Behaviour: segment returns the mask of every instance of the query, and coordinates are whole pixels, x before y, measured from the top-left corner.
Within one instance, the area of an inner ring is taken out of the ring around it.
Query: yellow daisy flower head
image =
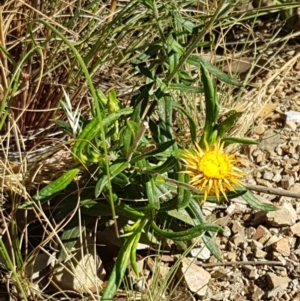
[[[191,150],[183,150],[182,160],[186,168],[183,172],[189,174],[190,178],[190,184],[194,186],[198,189],[204,191],[204,197],[203,202],[205,202],[208,195],[216,195],[218,202],[220,199],[220,192],[228,202],[226,191],[231,191],[235,192],[233,185],[242,186],[241,179],[245,174],[240,169],[235,166],[238,162],[234,155],[223,152],[224,144],[218,141],[210,147],[208,145],[204,151],[197,143],[195,149]]]

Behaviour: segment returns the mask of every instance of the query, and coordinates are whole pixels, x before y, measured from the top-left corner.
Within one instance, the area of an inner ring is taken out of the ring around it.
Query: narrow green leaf
[[[148,152],[144,153],[144,154],[133,157],[131,161],[132,164],[149,157],[154,156],[158,154],[161,154],[173,145],[176,142],[173,140],[158,144],[157,143],[157,148]]]
[[[242,195],[242,198],[252,207],[259,210],[264,211],[275,211],[279,209],[279,208],[270,204],[263,203],[258,200],[250,191],[247,191],[246,193]]]
[[[189,123],[189,127],[191,135],[192,140],[195,141],[197,140],[197,127],[195,122],[193,118],[189,115],[187,111],[180,106],[181,105],[173,101],[173,107],[175,107],[182,113],[187,117]]]
[[[237,120],[242,114],[241,112],[236,112],[232,114],[227,118],[223,121],[217,126],[218,136],[219,139],[224,137],[225,134],[230,130]]]
[[[33,198],[34,201],[38,201],[42,203],[46,201],[55,194],[61,191],[67,187],[72,181],[80,171],[80,168],[76,167],[71,169],[64,174],[60,177],[40,190]]]
[[[110,170],[109,171],[110,175],[110,179],[112,179],[116,177],[118,175],[124,170],[128,167],[129,163],[128,161],[123,161],[125,162],[115,163],[110,166]],[[102,192],[108,183],[108,178],[107,174],[104,174],[97,182],[95,188],[95,197],[97,198]]]
[[[190,33],[192,33],[195,27],[195,24],[192,22],[188,20],[183,18],[180,16],[176,14],[174,14],[174,19],[183,27]]]
[[[177,53],[181,55],[184,55],[185,54],[185,50],[174,38],[172,34],[170,34],[167,39],[167,45],[171,48]]]
[[[231,144],[237,143],[240,144],[247,144],[245,145],[254,144],[259,144],[259,141],[254,140],[250,139],[241,138],[229,137],[227,139],[227,137],[220,140],[225,143],[224,144],[225,147]]]
[[[204,233],[202,237],[204,242],[206,246],[215,257],[221,262],[222,262],[222,257],[216,241],[214,236],[212,232],[208,231]],[[194,221],[196,225],[201,224],[206,222],[205,218],[201,210],[201,208],[198,202],[192,198],[187,209],[188,212],[192,212],[190,213],[195,216],[195,217]]]
[[[151,171],[156,173],[161,174],[168,172],[174,168],[174,167],[178,162],[178,161],[175,157],[171,156],[167,158],[167,159],[162,165],[156,166],[153,168],[151,168]]]
[[[170,83],[168,86],[168,88],[172,90],[185,92],[188,93],[202,93],[204,91],[203,87],[197,87],[189,85],[187,85],[179,83]]]
[[[199,56],[192,55],[187,59],[187,63],[200,68],[202,64],[211,74],[212,74],[218,78],[219,80],[224,81],[224,82],[235,86],[240,87],[243,85],[239,83],[239,82],[220,70],[219,68],[212,64],[208,61]]]
[[[190,240],[201,235],[206,231],[211,231],[215,232],[223,230],[219,227],[219,226],[207,223],[195,226],[189,229],[184,231],[172,232],[162,230],[156,225],[154,221],[151,221],[151,226],[155,232],[156,232],[163,237],[172,239],[177,240]]]
[[[206,118],[202,136],[200,140],[200,144],[201,148],[205,149],[206,147],[206,143],[212,142],[212,138],[211,136],[213,132],[213,129],[217,121],[219,112],[219,105],[214,86],[211,78],[210,75],[207,70],[202,63],[201,65],[200,63],[203,84],[204,88],[205,100],[205,118]]]
[[[157,194],[155,182],[153,178],[151,177],[146,183],[146,192],[148,200],[149,205],[149,209],[150,208],[158,210],[160,207],[160,202]]]
[[[129,263],[133,245],[135,240],[135,235],[132,235],[127,238],[126,239],[118,254],[118,256],[115,264],[104,291],[101,300],[106,301],[112,301],[117,291],[121,284],[126,271],[127,267]]]

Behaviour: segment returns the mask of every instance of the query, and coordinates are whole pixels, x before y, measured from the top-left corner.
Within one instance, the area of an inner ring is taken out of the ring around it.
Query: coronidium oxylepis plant
[[[121,284],[129,263],[137,275],[139,274],[136,259],[137,246],[141,238],[149,245],[155,245],[160,248],[166,239],[170,239],[183,248],[187,247],[193,238],[201,236],[204,242],[215,257],[221,260],[220,252],[214,239],[213,233],[221,230],[219,226],[207,223],[202,213],[200,205],[205,201],[222,201],[240,195],[253,207],[260,210],[276,210],[274,206],[262,204],[248,191],[242,185],[243,173],[237,165],[238,161],[233,154],[225,153],[225,147],[231,143],[255,143],[250,140],[224,137],[241,114],[234,112],[224,121],[218,124],[219,104],[208,69],[216,76],[220,71],[216,72],[213,66],[199,57],[190,56],[186,62],[201,69],[206,108],[206,120],[201,141],[196,141],[195,123],[185,110],[168,93],[167,89],[182,90],[192,93],[199,93],[198,89],[190,85],[168,83],[168,87],[151,69],[145,70],[142,60],[138,70],[148,78],[148,82],[139,88],[132,97],[130,107],[124,107],[112,89],[107,96],[100,91],[95,90],[84,62],[80,61],[95,103],[91,113],[93,118],[89,120],[74,115],[71,119],[79,128],[69,130],[75,142],[71,149],[75,164],[60,177],[41,189],[33,198],[33,202],[26,202],[21,208],[29,208],[37,203],[41,205],[46,202],[59,199],[59,206],[53,206],[55,211],[51,214],[59,222],[67,216],[75,216],[64,228],[60,238],[63,243],[57,260],[63,262],[69,257],[76,243],[87,225],[95,224],[97,219],[108,222],[112,217],[117,231],[117,221],[127,219],[129,223],[121,225],[121,247],[111,275],[102,296],[101,300],[111,300]],[[180,150],[180,142],[174,139],[172,113],[174,109],[187,117],[195,145],[194,149]],[[170,56],[183,55],[183,51],[171,35],[166,41]],[[150,53],[165,52],[163,45],[153,44]],[[69,45],[72,51],[76,54],[76,49]],[[230,77],[222,74],[225,81]],[[74,212],[80,214],[80,225],[78,216]],[[185,73],[184,80],[188,80]],[[145,124],[146,119],[149,129]],[[166,61],[165,65],[170,67]]]

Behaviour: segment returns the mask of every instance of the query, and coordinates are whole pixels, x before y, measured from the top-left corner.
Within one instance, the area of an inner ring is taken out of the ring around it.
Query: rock
[[[94,240],[92,237],[88,238],[83,237],[84,245],[80,245],[81,243],[79,238],[74,248],[75,251],[70,254],[70,260],[64,262],[64,264],[58,263],[54,266],[53,276],[53,280],[58,287],[63,290],[70,290],[75,291],[82,294],[89,292],[96,292],[102,285],[105,279],[105,271],[103,267],[102,263],[99,257],[95,254],[94,249]]]
[[[296,212],[293,208],[291,204],[287,203],[285,203],[279,210],[266,213],[266,221],[268,225],[276,227],[286,226],[290,226],[294,224],[296,222],[297,216]]]
[[[252,251],[254,252],[258,250],[261,250],[263,248],[263,244],[262,243],[255,240],[251,240],[251,245],[250,243]]]
[[[296,122],[300,122],[300,112],[294,111],[287,111],[289,112],[285,112],[286,120],[286,122],[290,122],[291,121]]]
[[[268,273],[267,274],[267,279],[268,283],[272,289],[273,288],[281,287],[282,289],[283,290],[287,289],[288,285],[291,280],[289,277],[281,277],[276,275],[276,274],[270,272]]]
[[[259,241],[260,243],[265,244],[270,238],[272,236],[269,230],[263,226],[261,224],[256,230],[255,234],[253,236],[253,240]]]
[[[200,245],[192,249],[190,253],[192,254],[190,255],[201,260],[206,260],[210,258],[211,254],[209,250],[205,245],[206,244],[201,243]]]
[[[276,173],[274,177],[272,179],[273,182],[277,183],[281,181],[282,179],[282,177],[280,173]]]
[[[293,121],[286,121],[285,126],[289,128],[293,131],[296,131],[297,127],[296,123]]]
[[[208,284],[211,278],[211,275],[201,267],[198,266],[186,258],[182,258],[181,262],[180,263],[180,267],[177,271],[176,276],[179,281],[185,280],[184,281],[191,292],[196,294],[198,297],[202,297],[206,295],[207,287]]]
[[[265,171],[263,175],[263,179],[268,180],[272,180],[274,176],[274,174],[273,173],[269,171]]]
[[[261,258],[259,259],[264,258],[265,258],[268,253],[262,250],[259,249],[254,252],[254,256],[257,258]]]
[[[283,238],[272,244],[272,248],[284,256],[288,256],[290,255],[290,251],[289,240],[287,238]]]
[[[281,239],[276,235],[272,235],[274,236],[270,236],[272,237],[265,243],[264,248],[268,247],[272,245],[278,241],[279,240]]]
[[[264,151],[270,151],[268,152],[274,151],[274,150],[277,146],[283,142],[283,141],[280,136],[280,134],[278,134],[271,129],[269,129],[265,131],[262,137],[262,140],[259,146],[260,149]]]
[[[244,232],[244,228],[238,221],[234,221],[231,228],[233,233],[235,234],[239,233]]]
[[[282,188],[287,190],[290,189],[291,186],[294,185],[295,181],[293,177],[291,176],[286,176],[288,175],[284,176],[283,175],[281,182],[281,184]]]
[[[256,126],[253,131],[255,133],[253,134],[262,135],[265,131],[265,126],[263,125],[258,125],[260,126]]]
[[[290,227],[290,232],[291,234],[296,236],[300,236],[300,222],[299,222],[295,224]]]

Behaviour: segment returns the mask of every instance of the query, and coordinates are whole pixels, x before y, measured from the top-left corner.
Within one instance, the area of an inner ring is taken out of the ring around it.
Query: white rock
[[[209,250],[205,245],[206,244],[199,244],[201,245],[197,247],[192,249],[191,254],[192,256],[201,260],[206,260],[210,258],[211,254]]]
[[[63,264],[57,263],[54,267],[53,276],[53,280],[58,287],[63,290],[71,290],[75,291],[79,293],[96,292],[100,288],[103,283],[105,279],[105,271],[103,267],[102,263],[100,259],[94,252],[94,240],[92,237],[88,238],[82,238],[85,245],[81,246],[79,238],[74,248],[75,251],[70,254],[70,259],[65,261]]]
[[[286,121],[289,121],[300,122],[300,112],[294,111],[289,111],[285,112],[286,117]]]
[[[202,297],[206,295],[207,290],[207,286],[211,278],[211,275],[205,270],[201,267],[198,266],[186,258],[182,258],[181,262],[180,263],[180,267],[177,271],[176,277],[180,280],[184,280],[184,281],[191,292],[196,294],[198,297]]]

